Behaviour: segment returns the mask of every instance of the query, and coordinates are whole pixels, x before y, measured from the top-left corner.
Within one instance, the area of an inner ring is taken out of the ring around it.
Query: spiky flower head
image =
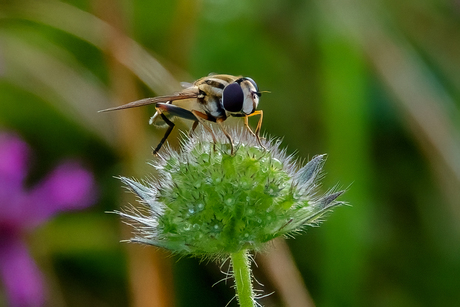
[[[163,247],[177,253],[184,254],[214,256],[236,252],[242,249],[260,250],[265,243],[279,236],[289,235],[302,230],[307,226],[317,224],[325,214],[342,203],[335,200],[343,191],[321,195],[317,194],[319,177],[326,155],[317,155],[303,167],[283,150],[280,149],[280,141],[275,139],[262,140],[265,149],[259,145],[256,139],[245,130],[232,131],[236,149],[234,155],[230,155],[226,137],[221,133],[216,133],[217,143],[214,143],[209,133],[205,131],[197,133],[191,138],[185,138],[178,153],[169,147],[151,164],[157,171],[155,179],[142,181],[121,177],[122,182],[137,195],[142,205],[141,209],[132,208],[118,214],[135,229],[135,237],[128,241]]]

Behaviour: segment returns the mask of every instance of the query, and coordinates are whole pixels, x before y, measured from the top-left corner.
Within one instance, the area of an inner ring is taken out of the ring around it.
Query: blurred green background
[[[235,295],[230,283],[213,285],[224,277],[218,265],[189,258],[179,258],[153,248],[133,247],[118,242],[128,238],[130,229],[122,225],[117,216],[103,213],[134,202],[121,188],[114,175],[143,177],[151,172],[145,161],[151,159],[150,151],[165,131],[147,125],[153,111],[150,107],[120,112],[97,114],[98,110],[150,96],[168,94],[180,89],[178,81],[192,81],[212,72],[251,76],[264,91],[259,107],[264,111],[263,133],[283,138],[286,149],[303,160],[320,153],[328,153],[324,187],[348,188],[348,192],[340,198],[352,206],[338,208],[321,227],[308,229],[305,234],[287,242],[315,306],[460,306],[460,3],[454,0],[388,1],[217,0],[131,1],[88,0],[84,1],[2,1],[0,5],[0,130],[16,130],[35,150],[30,182],[37,180],[62,158],[79,157],[96,176],[100,196],[97,205],[81,212],[62,214],[38,229],[29,237],[30,249],[46,278],[50,306],[148,306],[201,306],[225,306]],[[261,267],[254,273],[264,284],[264,293],[276,292],[260,302],[265,306],[284,306],[273,282]],[[3,292],[0,287],[0,306],[7,306]],[[177,130],[168,140],[177,147]],[[185,130],[190,123],[181,122],[178,127]],[[237,306],[234,299],[228,306]]]

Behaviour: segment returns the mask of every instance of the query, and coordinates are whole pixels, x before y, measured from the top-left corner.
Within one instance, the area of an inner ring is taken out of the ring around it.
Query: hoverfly
[[[182,118],[194,121],[190,131],[191,135],[200,122],[211,135],[215,144],[216,139],[211,129],[206,122],[214,122],[218,124],[229,141],[232,155],[234,150],[232,138],[224,128],[223,123],[229,116],[238,117],[244,117],[244,124],[251,134],[256,137],[260,145],[263,147],[259,137],[263,116],[263,112],[257,108],[261,94],[256,83],[250,77],[235,76],[223,74],[216,74],[201,78],[192,83],[183,83],[184,90],[172,95],[160,96],[138,100],[124,105],[99,111],[102,112],[132,108],[151,104],[155,104],[156,113],[150,119],[149,123],[158,125],[167,124],[168,128],[161,141],[153,151],[153,154],[156,155],[168,137],[175,125],[172,121],[174,117]],[[256,115],[261,115],[254,133],[248,125],[248,117]]]

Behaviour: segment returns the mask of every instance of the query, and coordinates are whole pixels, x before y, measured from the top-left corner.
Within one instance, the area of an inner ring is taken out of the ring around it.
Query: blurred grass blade
[[[448,87],[454,86],[457,95],[460,94],[460,56],[460,37],[458,31],[459,27],[458,20],[458,3],[449,3],[455,6],[457,11],[451,15],[446,16],[444,11],[429,1],[428,2],[406,3],[408,9],[412,11],[413,16],[407,19],[406,10],[396,11],[395,13],[398,23],[410,40],[415,42],[416,47],[421,48],[421,53],[428,56],[428,60],[433,67],[441,72],[441,82]],[[457,118],[457,121],[460,125],[460,118]]]
[[[324,11],[317,15],[322,17],[320,25],[320,41],[322,82],[321,87],[323,100],[321,105],[328,156],[327,171],[342,184],[354,184],[347,192],[346,199],[353,207],[349,210],[341,210],[340,214],[331,217],[323,229],[324,263],[328,264],[322,267],[321,281],[325,299],[319,303],[323,306],[335,306],[339,305],[356,306],[363,305],[362,298],[357,294],[365,285],[365,273],[368,269],[370,236],[366,231],[372,223],[372,175],[370,171],[372,167],[371,148],[371,127],[369,119],[369,109],[367,85],[367,72],[361,51],[352,44],[333,24],[328,13]],[[335,296],[327,295],[331,291]]]
[[[378,7],[376,3],[370,3],[358,0],[345,2],[333,0],[319,2],[323,9],[334,16],[330,20],[359,46],[363,49],[378,74],[393,95],[399,109],[406,117],[408,126],[419,144],[424,150],[441,182],[454,211],[460,220],[460,208],[457,201],[460,194],[458,187],[460,183],[460,134],[452,120],[460,118],[457,109],[450,107],[455,104],[450,96],[439,82],[434,82],[434,75],[416,51],[391,22],[387,17],[384,7]],[[450,186],[455,187],[447,191],[444,182],[450,182]]]
[[[72,118],[78,119],[82,125],[90,128],[109,144],[114,145],[114,138],[109,121],[102,120],[97,111],[111,105],[108,93],[105,88],[89,70],[80,65],[65,51],[47,41],[47,51],[43,50],[14,35],[10,35],[3,31],[0,36],[3,45],[2,52],[6,65],[4,75],[8,80],[46,100],[55,104],[58,109]]]
[[[264,270],[267,272],[267,276],[278,292],[285,307],[295,307],[299,306],[306,307],[314,307],[315,305],[295,263],[295,262],[288,246],[284,239],[278,238],[271,243],[269,252],[258,255]]]
[[[45,24],[56,28],[66,32],[92,44],[103,51],[110,46],[113,49],[114,45],[109,43],[111,36],[117,37],[118,43],[125,46],[118,50],[129,50],[125,54],[116,50],[112,50],[114,55],[117,60],[129,69],[154,92],[159,95],[164,94],[171,93],[180,89],[180,85],[170,73],[151,55],[137,43],[132,39],[122,34],[109,24],[93,15],[66,3],[58,1],[46,1],[18,1],[15,7],[14,15],[18,17]]]

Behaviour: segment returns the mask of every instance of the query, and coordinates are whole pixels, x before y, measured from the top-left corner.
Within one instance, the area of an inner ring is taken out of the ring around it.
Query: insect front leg
[[[255,136],[259,144],[265,149],[266,149],[264,145],[262,143],[259,135],[263,119],[263,112],[262,110],[258,110],[250,114],[245,116],[245,125],[246,127],[253,136]],[[256,115],[260,115],[260,117],[254,133],[249,126],[248,119],[250,116],[254,116]]]

